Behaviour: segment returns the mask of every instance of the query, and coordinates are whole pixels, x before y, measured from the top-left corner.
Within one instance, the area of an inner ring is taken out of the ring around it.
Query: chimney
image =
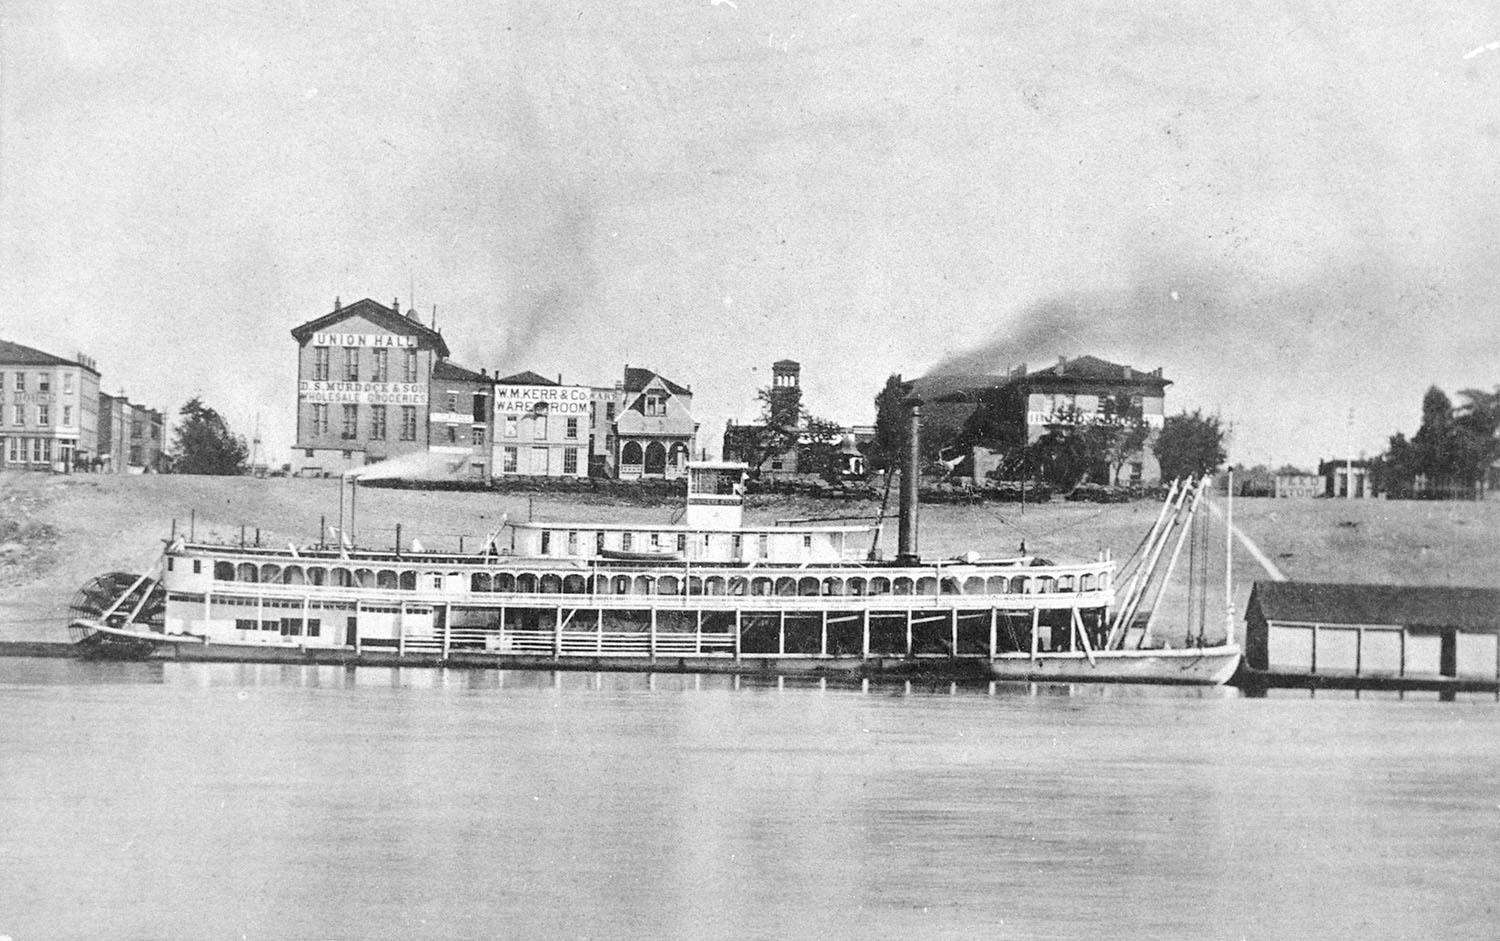
[[[1058,362],[1056,370],[1058,375],[1062,375],[1066,374],[1067,358],[1064,356],[1059,356]]]
[[[393,298],[392,311],[399,315],[401,312],[399,302],[399,297]]]
[[[339,296],[335,296],[334,311],[336,312],[341,310],[341,301]]]
[[[1134,371],[1132,367],[1126,364],[1123,368],[1123,376],[1125,380],[1134,380]]]
[[[902,476],[900,498],[897,562],[903,564],[915,564],[919,562],[918,545],[918,515],[920,468],[920,415],[922,402],[920,398],[912,397],[905,401],[908,412],[907,440],[901,470]]]

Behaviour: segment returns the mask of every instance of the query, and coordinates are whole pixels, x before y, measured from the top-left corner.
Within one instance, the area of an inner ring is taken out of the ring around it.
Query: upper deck
[[[870,561],[789,564],[752,561],[729,562],[520,556],[494,552],[468,554],[330,549],[273,549],[178,542],[167,551],[162,581],[169,592],[206,596],[250,593],[258,597],[289,600],[309,597],[367,603],[556,604],[680,606],[694,604],[812,608],[828,604],[895,605],[917,608],[970,604],[1045,607],[1110,604],[1113,596],[1113,561],[1104,560],[1056,566],[1028,558],[975,561],[965,559],[925,560],[916,564]]]
[[[875,527],[868,525],[801,525],[767,524],[747,526],[743,525],[743,480],[747,465],[730,462],[690,462],[686,506],[681,524],[631,524],[596,522],[511,522],[510,555],[529,558],[560,558],[577,560],[618,559],[674,561],[698,563],[823,565],[861,561],[867,553]]]

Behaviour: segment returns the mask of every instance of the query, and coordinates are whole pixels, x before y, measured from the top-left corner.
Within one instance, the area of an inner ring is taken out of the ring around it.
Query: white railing
[[[1108,606],[1114,595],[1108,591],[992,595],[945,594],[941,595],[891,594],[869,595],[702,595],[519,593],[465,593],[461,603],[477,606],[507,606],[537,608],[581,608],[615,610],[651,609],[692,611],[698,609],[759,611],[884,610],[946,610],[957,607],[972,608],[1088,608]]]
[[[235,596],[280,601],[354,603],[392,607],[404,604],[426,608],[449,604],[477,607],[584,608],[612,610],[650,609],[667,610],[851,610],[945,610],[956,607],[975,608],[1091,608],[1112,605],[1115,596],[1112,588],[1077,591],[1043,591],[1020,593],[869,594],[763,595],[564,592],[403,591],[395,589],[354,589],[341,587],[217,582],[214,596]]]
[[[645,656],[688,656],[712,654],[733,654],[735,645],[733,633],[717,632],[656,632],[654,636],[648,631],[550,630],[502,630],[497,627],[456,627],[449,629],[446,644],[447,652],[479,651],[490,653],[526,653],[546,655]],[[404,632],[399,645],[402,652],[443,654],[446,642],[441,632],[431,633],[424,629],[420,632]]]
[[[707,633],[658,632],[654,636],[648,632],[572,631],[526,630],[506,630],[498,640],[497,652],[514,653],[612,656],[687,656],[709,654],[733,654],[735,640],[733,634]]]

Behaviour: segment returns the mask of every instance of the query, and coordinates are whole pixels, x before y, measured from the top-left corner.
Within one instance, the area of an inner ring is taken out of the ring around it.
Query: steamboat
[[[1239,665],[1240,647],[1230,642],[1166,647],[1151,631],[1151,618],[1205,498],[1207,479],[1173,486],[1149,533],[1120,572],[1107,551],[1087,562],[1056,563],[1025,553],[1006,558],[924,558],[917,551],[917,406],[913,405],[900,494],[898,554],[891,560],[875,557],[876,525],[745,524],[742,463],[691,463],[682,521],[668,525],[526,521],[505,524],[472,552],[425,551],[413,546],[377,549],[344,543],[272,548],[171,539],[155,567],[143,574],[111,573],[93,580],[74,600],[70,633],[91,655],[139,658],[869,676],[896,675],[1064,682],[1133,682],[1210,685],[1224,684]]]

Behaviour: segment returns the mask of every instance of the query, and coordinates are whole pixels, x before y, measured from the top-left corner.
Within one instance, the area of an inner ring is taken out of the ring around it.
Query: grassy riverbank
[[[338,484],[329,480],[100,475],[56,476],[0,472],[0,641],[63,640],[63,613],[76,588],[93,576],[111,570],[140,571],[151,564],[175,521],[180,533],[192,526],[197,538],[237,542],[241,535],[272,545],[317,541],[321,518],[330,529],[339,522]],[[1236,523],[1288,577],[1295,579],[1500,587],[1500,502],[1454,503],[1240,500],[1235,505]],[[1133,550],[1155,517],[1157,504],[1092,505],[1055,502],[1041,506],[922,506],[921,550],[926,556],[950,556],[972,549],[989,556],[1014,554],[1024,538],[1028,551],[1058,560],[1086,560],[1107,549],[1121,560]],[[474,546],[506,519],[671,521],[678,507],[666,504],[616,504],[570,495],[462,493],[360,489],[354,511],[356,535],[361,544],[392,545],[400,523],[403,543],[418,539],[428,548]],[[873,515],[879,504],[776,497],[755,498],[747,515],[756,520]],[[1268,577],[1262,567],[1236,547],[1236,617],[1242,615],[1251,580]],[[895,525],[887,525],[882,547],[894,553]],[[1222,553],[1222,528],[1216,525],[1215,553]],[[1213,577],[1222,585],[1222,556],[1218,556]],[[1175,612],[1162,608],[1169,625]]]

